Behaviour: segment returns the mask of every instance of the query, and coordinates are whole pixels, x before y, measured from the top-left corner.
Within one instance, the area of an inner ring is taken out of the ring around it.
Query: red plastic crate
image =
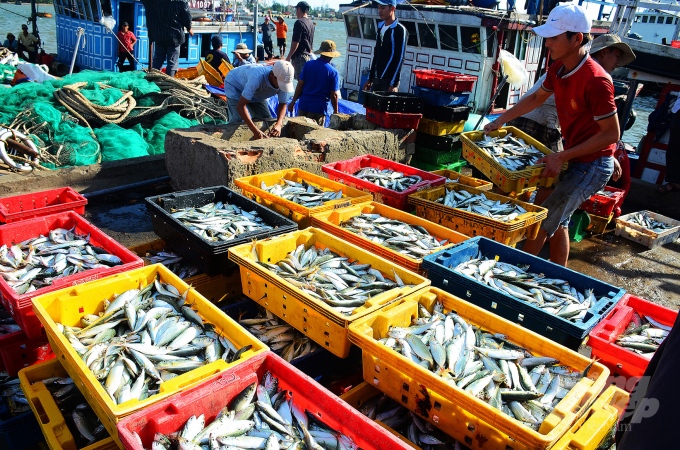
[[[609,217],[617,206],[621,204],[625,195],[625,191],[621,189],[605,186],[604,191],[613,192],[616,194],[612,197],[608,197],[595,194],[580,206],[580,209],[584,210],[588,213],[603,217]]]
[[[643,316],[649,316],[665,325],[673,326],[677,317],[678,312],[626,293],[612,311],[589,333],[588,345],[592,348],[592,357],[599,359],[601,363],[610,369],[613,383],[620,388],[630,392],[639,378],[644,374],[650,360],[634,352],[619,346],[614,343],[617,337],[625,331],[634,311]]]
[[[10,376],[16,376],[21,369],[47,360],[55,358],[45,333],[36,338],[30,339],[21,331],[2,336],[0,340],[0,366],[4,366]]]
[[[379,111],[366,107],[366,119],[370,122],[377,124],[384,128],[393,129],[417,129],[421,118],[422,118],[422,114],[392,113]]]
[[[433,69],[417,69],[412,71],[416,77],[416,85],[422,87],[451,92],[465,92],[472,91],[474,84],[478,78],[477,76],[469,75]]]
[[[155,432],[166,434],[181,430],[187,420],[193,415],[205,414],[206,424],[212,423],[221,409],[228,405],[234,397],[249,385],[260,380],[265,371],[269,371],[279,379],[279,389],[287,389],[292,392],[294,402],[303,410],[308,410],[330,427],[351,437],[358,446],[365,450],[383,450],[393,449],[412,450],[409,446],[367,418],[313,380],[272,352],[264,352],[228,370],[191,389],[174,395],[141,411],[122,419],[117,425],[120,439],[127,450],[143,450],[132,433],[136,432],[140,437],[144,448],[151,448]]]
[[[70,211],[80,214],[84,214],[85,210],[85,206],[88,202],[87,199],[69,187],[9,197],[0,199],[0,222],[5,223],[11,223],[37,217],[40,217],[61,212]]]
[[[58,228],[71,229],[75,227],[75,233],[90,235],[90,244],[102,248],[121,259],[123,264],[113,267],[94,269],[55,280],[54,284],[29,293],[18,295],[0,276],[0,298],[4,307],[11,313],[15,321],[22,329],[28,338],[36,338],[40,336],[42,326],[32,309],[32,298],[61,289],[137,268],[143,267],[143,260],[80,216],[72,211],[30,219],[18,223],[3,225],[0,229],[0,245],[12,245],[40,235],[46,235],[51,230]]]
[[[322,169],[332,181],[336,181],[372,194],[375,202],[381,203],[407,212],[413,211],[414,206],[407,203],[409,195],[424,189],[442,185],[447,181],[445,177],[392,161],[370,155],[364,155],[347,160],[323,165]],[[398,171],[408,175],[416,175],[421,177],[423,181],[414,185],[402,192],[397,192],[353,176],[359,170],[367,167],[372,167],[380,170],[387,169]]]

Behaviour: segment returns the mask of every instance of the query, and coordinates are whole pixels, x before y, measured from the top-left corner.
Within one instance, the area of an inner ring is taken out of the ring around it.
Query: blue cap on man
[[[396,7],[397,3],[397,1],[395,0],[375,0],[377,4],[383,5],[392,6]]]

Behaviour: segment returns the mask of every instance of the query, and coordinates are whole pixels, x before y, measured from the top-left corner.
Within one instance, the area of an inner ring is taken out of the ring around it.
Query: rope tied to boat
[[[162,92],[172,89],[180,90],[199,97],[209,98],[210,94],[207,90],[203,88],[203,85],[208,84],[205,77],[202,75],[191,80],[183,78],[177,78],[171,77],[164,73],[156,69],[146,69],[145,79],[154,83],[160,88]]]

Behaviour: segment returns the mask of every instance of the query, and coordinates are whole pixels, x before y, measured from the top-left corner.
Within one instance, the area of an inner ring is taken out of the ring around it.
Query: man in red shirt
[[[129,29],[129,24],[126,22],[122,22],[121,26],[117,34],[119,40],[118,55],[118,60],[117,64],[120,72],[124,72],[124,65],[127,59],[130,63],[129,70],[136,70],[135,61],[133,57],[133,47],[137,40],[134,34]]]
[[[537,238],[526,242],[522,250],[535,255],[539,253],[546,240],[550,239],[550,261],[566,267],[569,254],[568,225],[572,214],[578,207],[606,184],[614,170],[613,156],[619,136],[619,127],[614,99],[614,88],[610,75],[588,55],[586,45],[590,40],[591,21],[581,6],[566,3],[553,9],[544,25],[534,28],[533,32],[546,39],[546,46],[555,62],[549,68],[541,89],[523,97],[516,105],[485,127],[486,134],[499,128],[504,124],[535,109],[554,93],[557,112],[565,143],[565,151],[548,155],[537,162],[546,164],[541,177],[553,177],[560,174],[561,166],[568,161],[569,166],[560,183],[541,206],[548,209],[548,216],[542,223]]]

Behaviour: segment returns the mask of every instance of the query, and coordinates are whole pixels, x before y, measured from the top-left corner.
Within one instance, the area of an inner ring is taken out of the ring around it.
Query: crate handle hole
[[[381,369],[379,365],[376,364],[374,367],[374,369],[376,373],[380,373]]]
[[[404,404],[407,404],[408,402],[408,397],[407,397],[404,395],[402,395],[401,400]]]
[[[287,309],[287,306],[284,304],[282,305],[283,309]]]
[[[265,288],[269,287],[268,286],[266,282],[265,284]]]
[[[409,390],[409,385],[407,383],[403,383],[403,386],[402,387],[404,391],[408,392]]]
[[[375,386],[378,386],[379,384],[379,380],[376,378],[374,378],[373,382]]]
[[[439,411],[440,409],[441,411],[441,404],[437,401],[435,401],[434,404],[434,408]]]
[[[443,285],[446,286],[448,285],[448,280],[444,279],[443,281]]]
[[[475,426],[472,424],[468,424],[467,428],[470,432],[474,433],[475,429]]]
[[[284,319],[287,318],[287,314],[284,313],[283,316]]]
[[[620,363],[617,363],[616,366],[618,369],[622,369],[623,367],[624,366]]]
[[[285,295],[283,295],[283,299],[286,300],[287,300],[287,296]]]
[[[514,450],[513,447],[512,447],[508,445],[507,444],[505,450]]]
[[[524,315],[523,314],[519,314],[518,317],[518,321],[522,322],[524,318]]]
[[[472,295],[471,291],[467,290],[469,291],[466,291],[466,295],[469,299]]]
[[[305,317],[303,317],[303,321],[306,322],[307,322],[307,318]]]
[[[464,440],[467,445],[472,445],[472,438],[468,436],[465,436]]]
[[[304,332],[307,332],[307,328],[305,327],[303,327]]]
[[[328,337],[330,337],[330,336],[329,332],[325,331],[327,332],[324,332],[324,335]]]
[[[330,347],[329,341],[328,343],[326,340],[325,345],[328,347]]]
[[[308,312],[306,308],[303,308],[303,310],[306,314]]]
[[[547,333],[551,333],[553,330],[553,328],[549,326],[547,326],[546,331]]]

